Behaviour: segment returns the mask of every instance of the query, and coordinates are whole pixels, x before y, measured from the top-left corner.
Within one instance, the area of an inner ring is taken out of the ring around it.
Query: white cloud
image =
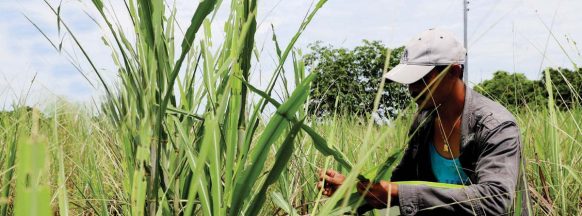
[[[0,9],[6,18],[0,25],[0,30],[3,34],[0,44],[0,62],[3,66],[0,70],[3,76],[8,78],[0,82],[1,89],[9,92],[1,95],[2,104],[9,104],[13,101],[22,99],[34,77],[34,85],[33,83],[28,100],[28,104],[40,104],[45,103],[52,98],[64,96],[73,101],[90,101],[92,96],[97,96],[97,90],[92,88],[82,75],[69,63],[66,56],[58,53],[24,16],[28,16],[36,24],[55,42],[59,43],[62,36],[57,33],[56,18],[45,4],[40,1],[30,1],[1,2]],[[77,2],[68,2],[64,1],[62,15],[90,54],[96,62],[100,62],[109,56],[108,51],[101,46],[99,29],[93,24]],[[74,61],[83,62],[81,53],[75,50],[71,38],[67,36],[64,41],[63,48],[70,51]],[[108,68],[107,63],[98,64],[100,68]],[[81,64],[84,68],[87,64]],[[90,76],[91,80],[95,76]]]

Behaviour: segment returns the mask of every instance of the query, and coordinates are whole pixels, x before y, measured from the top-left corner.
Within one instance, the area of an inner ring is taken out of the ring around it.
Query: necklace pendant
[[[446,145],[443,146],[443,151],[445,152],[449,152],[449,147]]]

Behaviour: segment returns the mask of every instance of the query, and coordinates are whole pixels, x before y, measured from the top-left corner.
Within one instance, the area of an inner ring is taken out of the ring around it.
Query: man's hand
[[[388,201],[388,196],[391,196],[391,199],[396,201],[397,199],[398,190],[397,185],[386,181],[381,181],[378,183],[372,183],[368,181],[360,181],[357,185],[358,192],[363,195],[368,205],[372,206],[374,208],[386,208]]]
[[[328,196],[332,196],[339,187],[344,183],[345,177],[345,176],[338,172],[330,169],[331,170],[321,170],[319,174],[319,180],[317,184],[317,188],[321,190],[323,190],[323,195]]]

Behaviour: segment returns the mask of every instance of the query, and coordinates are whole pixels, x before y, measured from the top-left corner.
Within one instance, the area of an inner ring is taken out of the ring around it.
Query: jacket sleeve
[[[520,133],[517,125],[513,122],[505,122],[492,129],[482,136],[481,142],[480,146],[482,150],[477,161],[476,168],[477,182],[463,188],[451,189],[436,188],[419,185],[399,185],[399,198],[400,212],[402,215],[431,214],[436,214],[443,215],[447,213],[454,215],[503,215],[510,207],[513,199],[518,177],[520,154]]]

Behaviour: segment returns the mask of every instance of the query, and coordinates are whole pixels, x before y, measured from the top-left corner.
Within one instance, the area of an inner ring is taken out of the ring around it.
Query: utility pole
[[[463,80],[465,84],[468,84],[468,70],[469,66],[468,62],[469,58],[468,51],[467,32],[467,17],[469,9],[468,7],[469,1],[470,0],[463,0],[463,6],[464,26],[464,46],[467,51],[467,53],[464,66],[463,75]]]

